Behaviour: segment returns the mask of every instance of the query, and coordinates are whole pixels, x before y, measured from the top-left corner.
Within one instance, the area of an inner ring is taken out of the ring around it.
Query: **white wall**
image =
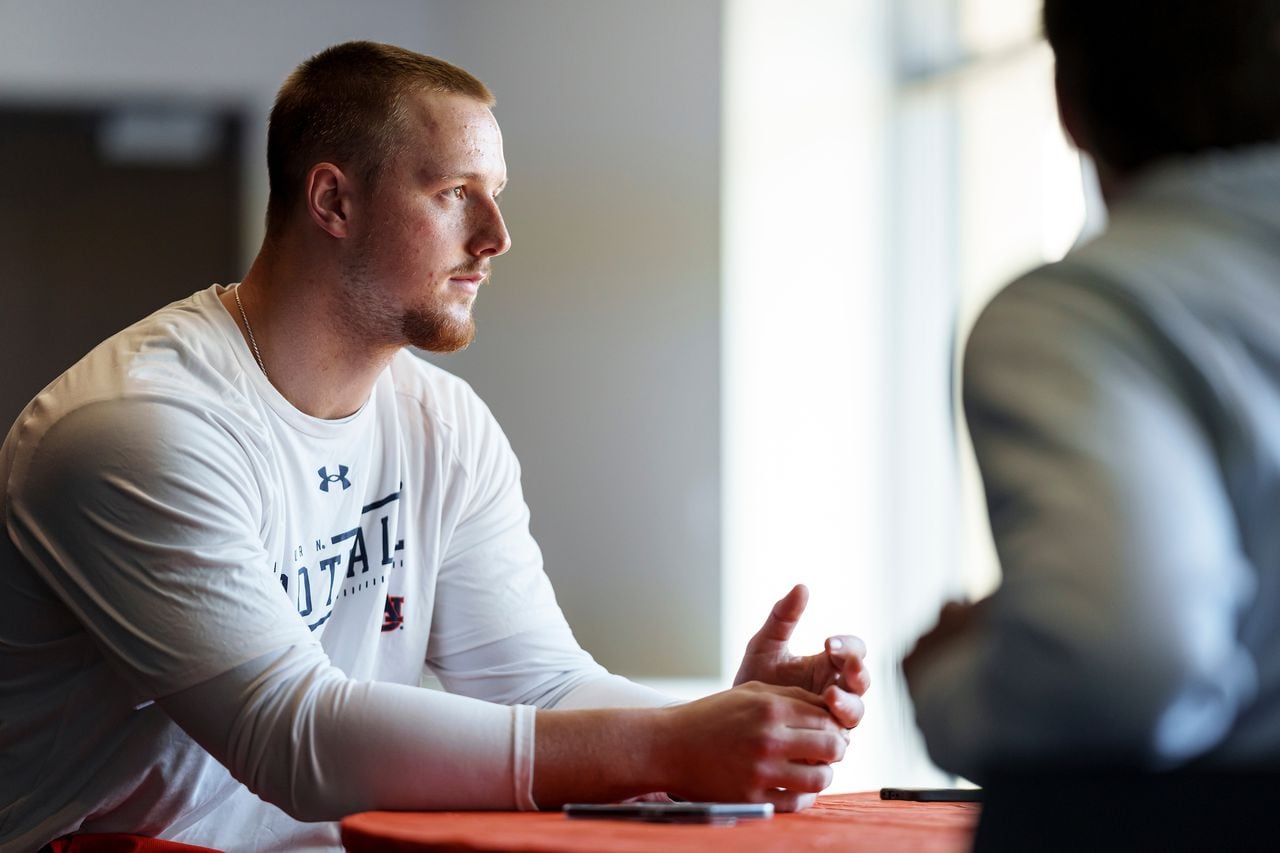
[[[533,523],[561,602],[583,645],[607,665],[633,675],[714,676],[719,670],[719,1],[539,0],[535,2],[437,0],[432,6],[431,50],[480,74],[498,96],[496,113],[504,130],[510,181],[503,202],[514,244],[477,304],[478,338],[468,351],[441,361],[469,379],[492,406],[522,460]]]
[[[279,83],[298,62],[329,44],[356,37],[387,41],[454,60],[487,81],[498,97],[511,177],[505,209],[515,245],[478,301],[479,336],[471,350],[442,362],[471,381],[498,415],[523,462],[534,527],[562,604],[582,643],[606,665],[634,675],[715,676],[719,665],[718,308],[719,3],[715,0],[671,0],[638,4],[609,0],[421,0],[273,0],[267,4],[230,0],[0,0],[0,100],[86,100],[122,97],[189,97],[239,103],[248,111],[245,236],[249,255],[256,248],[265,196],[265,118]]]

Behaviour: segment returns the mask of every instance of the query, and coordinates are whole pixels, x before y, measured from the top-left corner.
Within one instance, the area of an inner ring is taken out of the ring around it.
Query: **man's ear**
[[[312,221],[333,237],[344,238],[349,234],[352,209],[352,194],[354,187],[349,177],[336,165],[323,161],[313,166],[307,174],[305,186],[305,199],[308,213]]]

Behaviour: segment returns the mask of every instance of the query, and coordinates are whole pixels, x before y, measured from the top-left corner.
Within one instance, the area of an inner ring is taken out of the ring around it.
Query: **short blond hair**
[[[267,235],[276,234],[286,223],[310,169],[318,162],[329,162],[351,171],[370,186],[376,183],[382,168],[398,147],[405,124],[405,96],[422,92],[461,94],[492,107],[495,99],[485,84],[465,70],[443,60],[390,45],[367,41],[351,41],[328,48],[300,64],[281,86],[270,115],[267,144],[267,160],[270,191],[267,212]]]

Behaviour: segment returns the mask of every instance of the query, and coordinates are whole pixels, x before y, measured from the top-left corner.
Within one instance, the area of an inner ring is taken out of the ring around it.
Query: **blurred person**
[[[999,780],[1054,768],[1140,780],[1097,808],[1136,809],[1135,792],[1172,791],[1181,779],[1249,778],[1280,794],[1271,774],[1280,767],[1280,509],[1280,86],[1280,0],[1178,0],[1154,5],[1129,0],[1045,0],[1044,29],[1056,56],[1056,84],[1062,123],[1075,144],[1095,161],[1110,219],[1104,234],[1007,286],[982,313],[967,344],[963,376],[964,408],[983,481],[1003,581],[993,595],[975,604],[950,603],[903,664],[930,756],[943,768],[1011,793],[1020,786]],[[1053,801],[1053,794],[1024,783],[1023,800]],[[1256,790],[1228,807],[1238,810],[1268,798]],[[1098,817],[1082,804],[1071,813],[1085,824]]]
[[[336,818],[367,809],[531,809],[665,792],[691,799],[769,801],[784,811],[805,808],[826,784],[863,712],[864,648],[855,636],[831,637],[818,655],[791,656],[786,643],[808,599],[800,585],[779,602],[747,649],[733,689],[686,704],[608,673],[578,646],[558,607],[530,532],[517,461],[493,416],[465,383],[405,351],[407,345],[444,353],[466,346],[473,337],[472,302],[510,240],[497,201],[508,177],[492,97],[480,80],[448,63],[391,46],[352,41],[304,62],[283,85],[270,117],[268,229],[260,253],[239,285],[211,287],[160,310],[107,340],[45,389],[20,415],[0,454],[6,531],[0,556],[0,849],[31,850],[71,832],[124,832],[234,850],[338,848]],[[419,688],[425,662],[448,692]]]

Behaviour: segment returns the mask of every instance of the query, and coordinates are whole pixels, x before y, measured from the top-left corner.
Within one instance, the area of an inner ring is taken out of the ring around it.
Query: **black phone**
[[[678,802],[674,803],[638,802],[632,803],[597,804],[568,804],[563,807],[563,812],[568,818],[581,819],[617,819],[669,823],[688,823],[731,824],[740,819],[759,819],[773,817],[773,805],[769,803]]]
[[[923,802],[982,802],[982,788],[935,788],[913,787],[885,787],[880,789],[880,798],[884,800],[903,800]]]

